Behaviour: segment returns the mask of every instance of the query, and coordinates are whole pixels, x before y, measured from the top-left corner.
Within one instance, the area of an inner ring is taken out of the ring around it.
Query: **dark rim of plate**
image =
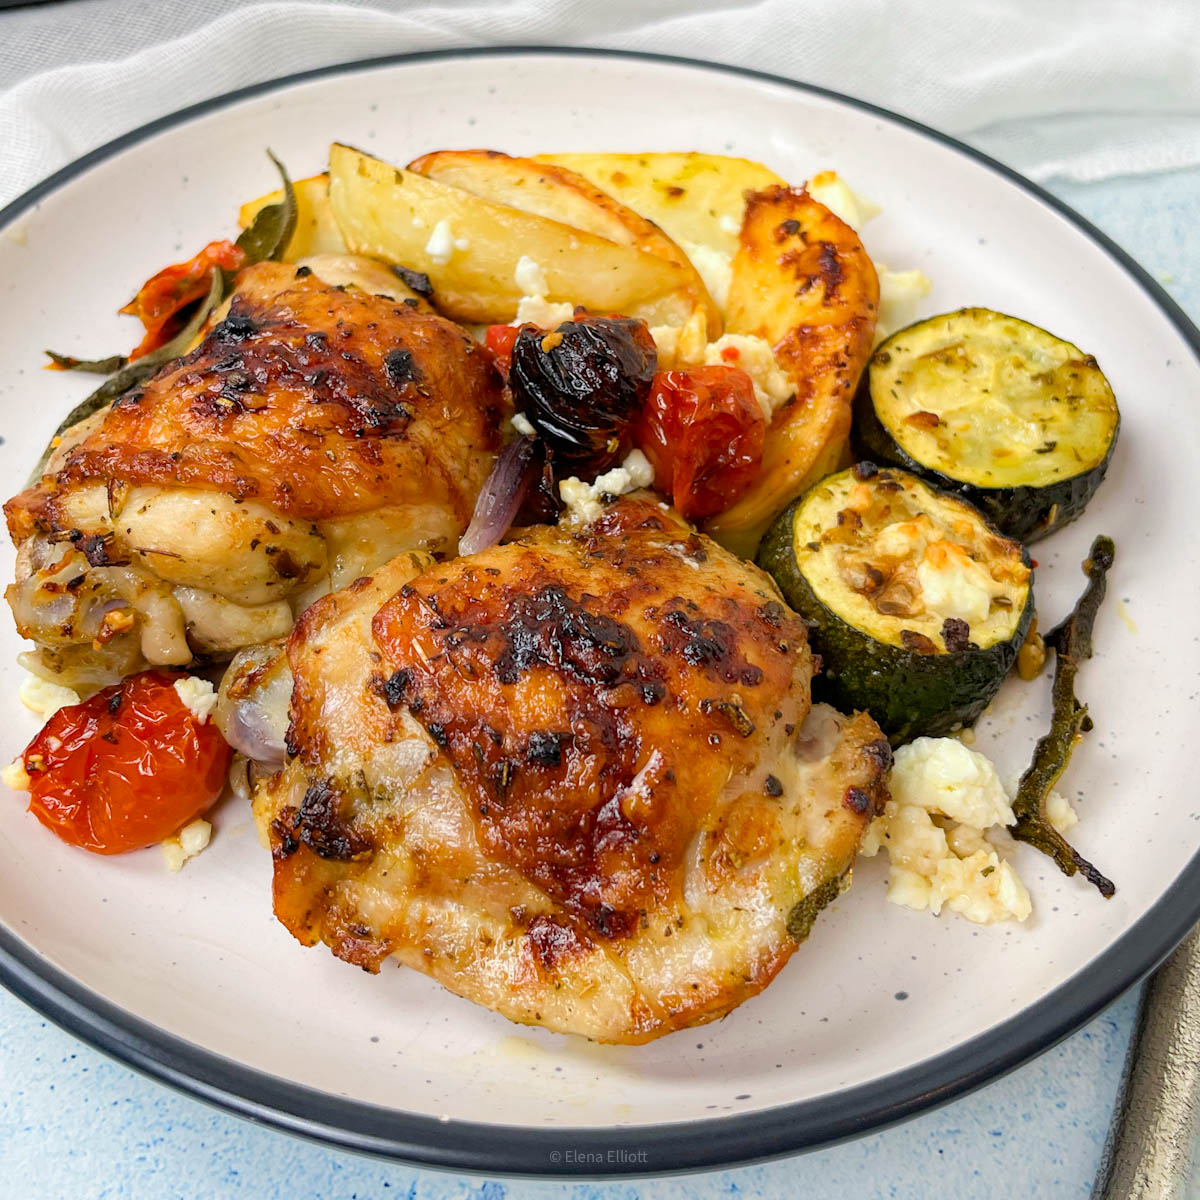
[[[1200,918],[1200,856],[1197,852],[1160,899],[1125,934],[1070,979],[1000,1025],[941,1054],[877,1080],[818,1097],[747,1114],[648,1126],[534,1128],[438,1119],[351,1100],[258,1071],[172,1035],[105,1000],[50,964],[7,928],[0,926],[0,982],[58,1025],[144,1074],[242,1117],[339,1148],[468,1173],[594,1177],[663,1174],[735,1165],[819,1147],[877,1130],[965,1094],[1034,1057],[1080,1027],[1165,959]],[[758,71],[682,57],[612,50],[535,46],[503,46],[398,54],[309,70],[235,90],[155,120],[92,151],[50,176],[0,211],[0,229],[90,167],[155,134],[251,97],[321,77],[439,59],[559,55],[651,62],[723,72],[827,98],[921,134],[981,164],[1070,221],[1126,270],[1163,312],[1200,360],[1200,331],[1146,271],[1108,237],[1048,192],[976,149],[903,116],[835,91]]]

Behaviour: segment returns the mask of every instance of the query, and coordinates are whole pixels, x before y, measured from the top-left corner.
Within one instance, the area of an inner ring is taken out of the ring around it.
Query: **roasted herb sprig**
[[[1049,794],[1065,770],[1076,742],[1093,727],[1087,708],[1075,695],[1075,680],[1080,662],[1092,656],[1094,622],[1106,591],[1107,575],[1116,555],[1113,539],[1102,535],[1095,539],[1083,568],[1089,583],[1069,616],[1045,637],[1046,646],[1054,648],[1056,660],[1052,691],[1053,711],[1050,729],[1038,742],[1031,765],[1021,778],[1013,808],[1018,820],[1011,832],[1016,839],[1027,842],[1051,857],[1067,876],[1080,872],[1108,899],[1115,894],[1115,885],[1072,847],[1047,819],[1046,806]]]

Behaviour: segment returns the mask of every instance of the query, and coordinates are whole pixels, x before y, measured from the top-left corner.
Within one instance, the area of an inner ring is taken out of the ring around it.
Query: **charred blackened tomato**
[[[530,325],[522,326],[512,348],[509,379],[516,407],[522,411],[553,452],[556,474],[591,478],[618,462],[632,448],[632,428],[645,404],[657,366],[656,348],[645,323],[628,318],[586,318],[563,324],[549,333]]]
[[[655,469],[655,485],[670,497],[680,514],[692,520],[718,514],[739,499],[756,477],[761,466],[766,423],[748,374],[736,367],[706,366],[657,374],[637,432],[637,442]]]

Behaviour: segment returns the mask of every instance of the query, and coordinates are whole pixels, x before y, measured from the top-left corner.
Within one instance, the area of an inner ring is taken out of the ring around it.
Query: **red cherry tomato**
[[[168,342],[184,325],[182,310],[205,296],[210,289],[213,269],[236,271],[245,263],[245,252],[233,242],[223,240],[210,243],[188,261],[166,267],[146,281],[131,302],[119,311],[137,316],[147,330],[143,340],[130,354],[130,359],[136,359]]]
[[[716,365],[657,373],[639,425],[637,441],[654,468],[656,486],[670,496],[681,515],[694,519],[710,516],[731,506],[749,487],[761,467],[766,424],[749,376],[740,368]]]
[[[492,353],[498,370],[507,377],[510,367],[513,348],[520,331],[520,326],[500,325],[492,325],[486,330],[485,344]]]
[[[102,690],[84,702],[57,710],[21,756],[30,779],[30,811],[64,841],[101,854],[116,854],[164,840],[207,809],[223,790],[232,752],[212,722],[200,723],[172,686],[180,676],[151,671],[127,677],[120,684]]]

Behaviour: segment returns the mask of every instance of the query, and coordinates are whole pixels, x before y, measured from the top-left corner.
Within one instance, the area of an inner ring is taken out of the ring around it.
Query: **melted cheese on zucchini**
[[[869,368],[871,392],[879,419],[896,442],[915,461],[953,479],[984,488],[1038,486],[1093,470],[1108,454],[1119,416],[1112,389],[1093,358],[1032,324],[984,309],[968,309],[919,323],[895,335],[875,353]]]
[[[854,472],[844,472],[815,487],[798,511],[794,525],[796,563],[821,602],[849,623],[883,643],[908,648],[929,644],[926,653],[965,648],[953,635],[947,645],[946,619],[966,622],[969,642],[983,649],[1013,637],[1027,601],[1031,577],[1019,544],[995,533],[971,507],[953,497],[933,491],[916,478],[900,472],[882,471],[868,479],[858,479]]]

